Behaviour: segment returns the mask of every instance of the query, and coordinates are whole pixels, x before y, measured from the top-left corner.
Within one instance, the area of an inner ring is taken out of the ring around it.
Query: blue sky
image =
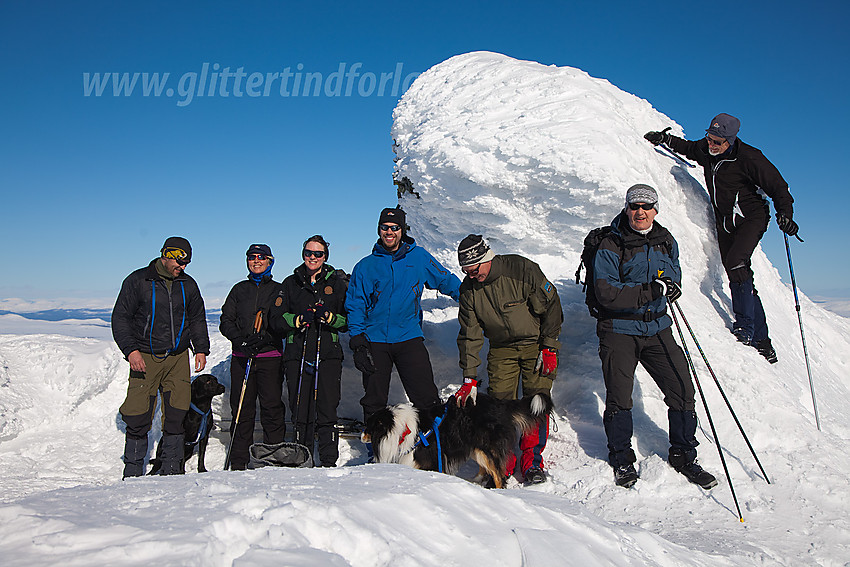
[[[301,241],[318,231],[331,242],[331,263],[347,270],[373,246],[378,210],[395,204],[390,126],[399,94],[387,80],[380,97],[377,82],[383,74],[418,73],[454,55],[483,49],[547,64],[578,67],[648,101],[683,126],[688,137],[699,137],[714,114],[726,111],[742,119],[741,138],[764,151],[790,184],[804,244],[791,244],[798,285],[811,296],[850,297],[848,258],[841,231],[850,201],[843,164],[844,138],[850,129],[847,71],[834,63],[850,56],[846,25],[850,11],[847,2],[407,2],[47,2],[6,0],[0,6],[0,177],[3,197],[0,298],[114,298],[125,275],[154,258],[165,237],[177,233],[190,239],[196,252],[190,269],[208,298],[223,298],[234,283],[245,276],[244,252],[250,242],[270,243],[277,259],[274,274],[282,280],[299,261]],[[296,72],[329,74],[358,63],[350,94],[280,96],[280,79],[268,79],[270,73]],[[111,84],[97,97],[91,79],[95,73],[169,73],[173,96],[141,96],[141,77],[132,96],[113,96]],[[195,74],[195,94],[205,62],[208,82],[214,69],[243,69],[238,97],[235,76],[212,96],[184,96]],[[762,244],[781,274],[788,275],[784,244],[774,225]],[[270,85],[270,96],[249,96],[250,73],[258,74],[250,91],[257,95]],[[89,73],[89,96],[84,93],[84,73]],[[375,85],[360,79],[371,72]]]

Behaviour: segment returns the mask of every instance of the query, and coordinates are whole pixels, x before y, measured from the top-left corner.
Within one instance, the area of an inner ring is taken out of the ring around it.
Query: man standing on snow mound
[[[564,318],[558,293],[535,262],[518,255],[495,255],[481,235],[470,234],[461,241],[458,250],[459,263],[466,276],[461,285],[459,313],[460,331],[458,336],[459,362],[465,382],[458,392],[457,399],[462,405],[477,386],[477,369],[480,364],[480,352],[486,336],[490,346],[487,357],[488,394],[500,400],[516,400],[521,382],[523,397],[545,392],[550,395],[557,368],[557,351],[560,347],[559,336]],[[548,436],[548,415],[537,431],[525,434],[520,441],[521,454],[520,465],[526,482],[533,485],[546,481],[542,456]],[[513,475],[517,459],[513,454],[508,464],[507,476]]]
[[[133,272],[124,280],[112,313],[111,322],[114,340],[129,362],[130,370],[127,397],[119,409],[126,426],[123,478],[141,476],[148,447],[147,434],[151,427],[158,391],[162,397],[162,464],[160,475],[180,474],[184,440],[183,421],[191,403],[190,369],[187,349],[191,346],[195,353],[194,368],[197,373],[204,369],[210,348],[204,305],[197,283],[184,270],[191,260],[192,252],[189,242],[183,237],[168,237],[161,250],[161,256],[151,261],[149,265]]]
[[[639,478],[633,464],[637,460],[631,445],[633,430],[631,409],[635,369],[639,361],[662,391],[668,410],[670,448],[667,461],[673,468],[704,489],[710,489],[717,484],[715,477],[697,465],[695,390],[683,351],[673,338],[668,306],[681,296],[681,273],[678,257],[678,245],[668,230],[654,220],[658,210],[657,192],[650,186],[637,184],[627,190],[625,208],[611,223],[612,230],[600,243],[594,259],[593,285],[596,297],[603,309],[597,324],[599,351],[606,390],[606,401],[603,422],[608,442],[609,458],[617,485],[630,488]]]
[[[366,419],[387,405],[392,368],[394,364],[410,401],[418,410],[427,410],[437,404],[441,403],[421,328],[423,315],[420,303],[424,288],[435,289],[457,301],[459,296],[460,280],[424,249],[416,246],[414,239],[407,235],[406,215],[401,208],[386,208],[381,212],[378,225],[378,239],[370,255],[360,260],[353,269],[345,301],[355,365],[363,374],[364,395],[360,402]]]
[[[791,237],[797,234],[799,228],[793,220],[793,201],[785,181],[777,169],[760,151],[737,138],[740,122],[736,117],[721,113],[712,120],[704,139],[687,141],[665,132],[648,132],[644,137],[655,145],[665,143],[673,150],[700,164],[704,169],[705,181],[710,195],[715,216],[717,237],[722,261],[729,279],[733,311],[735,316],[732,332],[740,342],[754,347],[773,365],[778,359],[770,340],[764,310],[753,280],[754,275],[751,265],[752,253],[767,229],[770,216],[764,193],[773,200],[778,227]]]

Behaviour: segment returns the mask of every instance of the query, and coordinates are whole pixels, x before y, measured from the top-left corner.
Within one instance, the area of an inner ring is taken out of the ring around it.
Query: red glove
[[[477,380],[473,378],[465,378],[464,383],[455,395],[457,406],[464,406],[468,398],[472,398],[472,404],[475,404],[477,396]]]
[[[535,369],[535,371],[539,369],[542,376],[548,376],[556,370],[558,365],[557,352],[551,349],[541,349]]]

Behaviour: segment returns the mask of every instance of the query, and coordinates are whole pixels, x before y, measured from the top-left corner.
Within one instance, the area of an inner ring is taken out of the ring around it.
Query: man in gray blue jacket
[[[597,325],[599,349],[606,390],[606,400],[603,422],[608,441],[609,464],[613,467],[616,485],[629,488],[639,479],[634,464],[636,457],[631,445],[634,372],[639,361],[662,391],[668,411],[670,449],[667,460],[673,468],[704,489],[717,485],[715,477],[696,464],[696,436],[695,390],[682,349],[673,338],[667,306],[681,296],[681,272],[678,259],[678,245],[668,230],[654,220],[658,210],[658,195],[651,186],[638,184],[627,190],[625,209],[612,221],[612,231],[600,243],[594,261],[594,291],[602,309]]]
[[[392,367],[396,367],[403,386],[412,404],[419,410],[428,410],[440,401],[422,331],[422,311],[420,303],[424,288],[435,289],[457,301],[459,297],[460,280],[424,249],[416,246],[414,239],[407,235],[406,215],[401,208],[386,208],[381,213],[378,225],[378,239],[371,254],[357,263],[351,276],[345,302],[355,365],[363,374],[364,395],[360,402],[366,419],[387,405]]]

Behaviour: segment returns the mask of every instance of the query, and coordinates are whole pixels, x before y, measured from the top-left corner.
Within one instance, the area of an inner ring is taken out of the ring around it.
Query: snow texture
[[[265,469],[235,473],[221,471],[228,435],[215,430],[206,459],[209,474],[122,480],[123,425],[117,412],[126,390],[127,367],[102,320],[31,321],[14,314],[0,315],[0,551],[4,565],[369,565],[846,565],[850,557],[849,420],[846,414],[850,373],[842,353],[850,352],[848,321],[799,296],[822,429],[816,429],[793,293],[759,249],[752,260],[780,363],[772,365],[730,335],[731,306],[713,235],[710,209],[699,171],[685,169],[641,139],[645,131],[675,124],[646,102],[580,70],[519,61],[494,53],[472,53],[451,58],[420,76],[398,104],[394,117],[398,175],[409,177],[421,199],[406,195],[401,201],[418,242],[457,272],[455,245],[468,233],[484,233],[497,253],[521,253],[537,261],[560,290],[565,316],[558,378],[553,391],[557,414],[545,455],[549,482],[528,488],[512,477],[506,490],[486,490],[466,481],[476,471],[466,466],[458,478],[391,465],[367,465],[359,440],[344,438],[337,469]],[[692,485],[667,465],[666,407],[652,380],[639,368],[635,390],[635,447],[641,479],[631,490],[614,486],[601,421],[604,396],[594,326],[573,277],[585,233],[608,222],[621,210],[626,187],[639,182],[654,186],[660,194],[659,219],[679,240],[684,278],[681,306],[771,481],[762,476],[697,349],[687,342],[721,442],[744,521],[740,523],[703,407],[698,400],[700,462],[721,484],[709,492]],[[439,384],[446,397],[458,387],[456,307],[447,299],[428,294],[424,328]],[[229,345],[211,322],[212,351],[207,368],[229,387]],[[340,415],[359,418],[360,377],[346,359]],[[213,404],[217,421],[231,416],[223,395]],[[395,383],[392,402],[404,399]],[[774,227],[765,238],[779,238]],[[160,433],[155,425],[150,447]]]

